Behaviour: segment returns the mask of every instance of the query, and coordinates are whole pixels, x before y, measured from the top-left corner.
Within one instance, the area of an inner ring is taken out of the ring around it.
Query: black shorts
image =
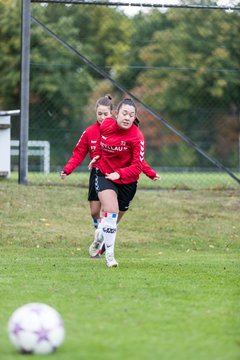
[[[98,195],[96,191],[95,184],[96,173],[96,169],[92,167],[89,179],[89,188],[88,197],[88,201],[99,201]]]
[[[114,190],[116,192],[118,200],[119,210],[122,212],[127,211],[130,203],[134,197],[137,189],[137,181],[132,183],[126,184],[119,184],[105,178],[105,175],[100,172],[100,170],[96,169],[95,176],[95,188],[97,193],[108,189]]]

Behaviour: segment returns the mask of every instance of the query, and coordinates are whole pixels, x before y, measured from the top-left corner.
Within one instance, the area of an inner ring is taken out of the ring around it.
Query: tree
[[[234,74],[234,70],[237,70],[239,66],[240,51],[237,45],[240,27],[238,14],[227,14],[223,12],[213,12],[186,10],[172,11],[170,10],[167,14],[168,21],[171,22],[169,28],[162,31],[156,31],[153,35],[151,43],[140,50],[139,56],[146,66],[156,67],[160,68],[160,72],[142,72],[138,78],[138,84],[141,86],[147,82],[151,88],[159,87],[159,82],[162,86],[160,106],[174,114],[174,111],[189,109],[192,104],[199,107],[206,104],[206,98],[220,107],[239,104],[239,81]],[[169,67],[169,71],[163,71]],[[156,100],[151,98],[153,103]]]
[[[65,151],[65,148],[72,149],[80,133],[85,125],[81,120],[83,116],[83,110],[91,93],[102,78],[98,73],[86,65],[78,56],[73,54],[59,42],[48,34],[32,20],[31,25],[31,39],[30,104],[29,138],[51,140],[51,156],[55,158]],[[122,60],[128,50],[128,39],[131,35],[130,22],[129,18],[113,9],[89,6],[73,6],[55,5],[41,6],[41,4],[31,4],[31,14],[72,47],[99,67],[105,67],[110,73],[112,64],[118,59]],[[20,87],[20,54],[21,14],[20,1],[8,1],[0,2],[1,17],[0,27],[3,49],[0,61],[1,68],[0,72],[3,85],[0,91],[0,103],[2,108],[19,107]],[[18,138],[18,126],[13,126],[12,131],[13,138]],[[58,146],[57,137],[63,139]]]
[[[0,75],[1,79],[0,96],[0,108],[4,110],[17,109],[19,108],[19,97],[20,75],[20,34],[21,28],[20,7],[20,2],[12,0],[0,0],[0,12],[1,14],[0,21],[1,54],[0,59]]]
[[[213,150],[213,144],[218,142],[218,131],[217,127],[219,111],[226,117],[230,114],[236,116],[239,112],[240,105],[239,101],[240,85],[238,74],[240,51],[238,46],[240,26],[238,13],[229,14],[222,11],[213,12],[202,10],[169,10],[166,14],[165,28],[153,31],[148,45],[142,47],[137,54],[145,67],[138,74],[133,92],[142,94],[141,100],[151,106],[175,126],[206,150]],[[220,157],[218,144],[212,154]],[[163,15],[159,14],[159,18]]]

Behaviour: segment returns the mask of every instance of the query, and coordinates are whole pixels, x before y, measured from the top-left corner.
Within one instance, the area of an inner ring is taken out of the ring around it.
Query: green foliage
[[[161,166],[166,166],[169,162],[169,158],[171,158],[171,164],[173,167],[177,167],[180,162],[183,167],[190,167],[195,164],[196,155],[196,151],[193,149],[189,149],[187,145],[184,143],[179,144],[181,145],[173,145],[165,146],[163,150],[162,151],[160,163],[163,165]]]
[[[21,28],[20,7],[20,1],[7,0],[9,1],[0,0],[0,11],[1,15],[0,20],[0,33],[1,45],[0,68],[1,85],[0,90],[0,109],[6,110],[18,108],[19,104],[19,95],[20,73],[20,32]]]
[[[205,102],[206,97],[222,107],[231,101],[232,105],[238,105],[237,96],[234,95],[239,93],[239,81],[233,79],[235,74],[230,71],[238,69],[239,49],[236,48],[238,37],[236,30],[239,26],[239,18],[238,14],[227,14],[223,12],[219,21],[219,12],[211,12],[186,10],[172,11],[170,10],[166,16],[169,22],[168,27],[163,30],[159,30],[153,33],[150,45],[141,49],[140,57],[146,65],[151,66],[170,67],[178,69],[185,69],[185,71],[160,72],[160,76],[153,75],[156,73],[147,73],[147,78],[143,75],[138,81],[140,85],[145,81],[149,81],[152,87],[160,81],[162,86],[161,99],[160,105],[164,108],[171,108],[171,112],[181,109],[188,108],[193,104],[200,106],[202,98]],[[236,87],[234,93],[228,91],[227,86],[232,86],[232,79]],[[230,99],[226,98],[226,93],[234,96]],[[184,83],[185,94],[181,91]]]
[[[103,69],[121,84],[164,117],[168,121],[196,142],[215,157],[224,159],[228,166],[236,167],[236,143],[240,129],[238,120],[240,84],[239,77],[239,12],[227,13],[221,10],[214,11],[185,9],[169,9],[164,14],[155,9],[146,14],[141,13],[130,18],[117,8],[102,6],[68,6],[53,4],[47,5],[32,3],[30,13],[78,52],[92,61],[99,69]],[[76,56],[32,21],[31,26],[31,70],[30,93],[30,138],[51,140],[51,162],[56,166],[68,159],[72,150],[85,126],[93,120],[94,115],[91,108],[91,118],[87,113],[98,97],[110,92],[118,99],[122,96],[113,85]],[[0,23],[1,48],[0,69],[1,82],[0,93],[0,107],[4,109],[19,108],[20,100],[21,14],[20,1],[10,0],[6,1],[0,0]],[[183,162],[180,157],[176,157],[182,150],[177,148],[176,142],[168,144],[164,133],[159,136],[159,128],[155,118],[144,113],[143,131],[153,146],[149,158],[157,159],[160,149],[155,145],[161,143],[170,145],[164,150],[179,167],[188,164],[199,166],[207,162],[195,156],[192,150],[185,147],[187,154]],[[221,128],[227,122],[230,129],[223,147]],[[12,138],[19,138],[19,126],[16,121],[12,127]],[[232,120],[228,122],[230,116]]]
[[[148,44],[142,46],[135,58],[136,64],[145,65],[150,70],[139,70],[135,83],[135,91],[139,94],[142,101],[151,106],[161,114],[169,121],[194,141],[204,146],[204,150],[208,152],[211,148],[211,144],[215,144],[212,156],[217,157],[221,155],[218,133],[218,124],[220,116],[223,124],[227,122],[229,115],[233,116],[238,123],[231,132],[231,139],[240,131],[238,122],[240,83],[238,73],[240,53],[237,47],[239,29],[239,16],[237,12],[230,14],[222,11],[208,12],[204,10],[195,11],[183,9],[184,10],[169,10],[166,14],[152,13],[159,19],[158,28],[152,23],[152,32],[148,30]],[[143,29],[148,28],[150,16],[142,18],[137,18]],[[232,140],[226,139],[225,148],[229,155],[229,165],[233,163],[230,159]],[[172,144],[172,164],[176,159],[174,153],[175,144]],[[194,155],[189,162],[200,165],[205,160],[195,162]],[[186,162],[191,153],[190,149],[186,154]],[[156,132],[155,139],[160,136]],[[184,160],[177,163],[183,165]]]
[[[31,106],[32,122],[33,129],[35,122],[39,127],[39,113],[45,120],[43,126],[48,130],[50,126],[45,123],[51,123],[52,131],[65,131],[63,146],[56,148],[51,155],[53,159],[62,154],[62,159],[67,148],[72,150],[84,128],[84,121],[79,121],[83,116],[83,110],[100,77],[98,73],[87,67],[78,57],[67,50],[56,41],[49,37],[35,24],[32,31],[32,77],[31,86],[33,98]],[[121,60],[123,53],[128,50],[128,40],[131,35],[128,18],[111,9],[91,6],[83,7],[57,7],[53,17],[53,5],[42,8],[37,6],[32,9],[34,15],[74,49],[100,67],[105,66],[111,66],[117,57]],[[50,134],[46,131],[41,133],[42,138],[48,139]],[[76,134],[67,131],[71,128],[76,129]],[[46,101],[47,93],[47,108],[41,106]],[[41,64],[40,67],[34,64]]]

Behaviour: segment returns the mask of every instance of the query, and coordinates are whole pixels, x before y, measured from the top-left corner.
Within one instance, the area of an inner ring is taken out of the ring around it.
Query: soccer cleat
[[[109,253],[107,254],[106,252],[106,265],[108,268],[117,267],[118,267],[118,263],[114,257],[113,253]]]
[[[103,242],[102,245],[100,249],[99,248],[98,252],[95,256],[91,256],[91,258],[95,259],[99,259],[101,256],[102,255],[104,254],[105,250],[105,245]]]
[[[96,257],[100,257],[102,253],[101,251],[103,243],[103,238],[101,229],[96,229],[95,234],[94,240],[92,244],[91,244],[89,248],[89,252],[90,256],[94,258]]]

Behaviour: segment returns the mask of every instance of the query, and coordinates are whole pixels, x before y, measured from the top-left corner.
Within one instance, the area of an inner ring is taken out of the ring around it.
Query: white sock
[[[105,212],[103,217],[101,221],[101,225],[103,236],[104,241],[106,249],[106,255],[110,253],[114,255],[114,248],[116,236],[117,228],[117,222],[118,214],[114,213],[109,213]]]
[[[102,241],[102,247],[104,243],[103,232],[102,226],[103,218],[100,218],[98,224],[97,231],[98,229],[98,239]]]

